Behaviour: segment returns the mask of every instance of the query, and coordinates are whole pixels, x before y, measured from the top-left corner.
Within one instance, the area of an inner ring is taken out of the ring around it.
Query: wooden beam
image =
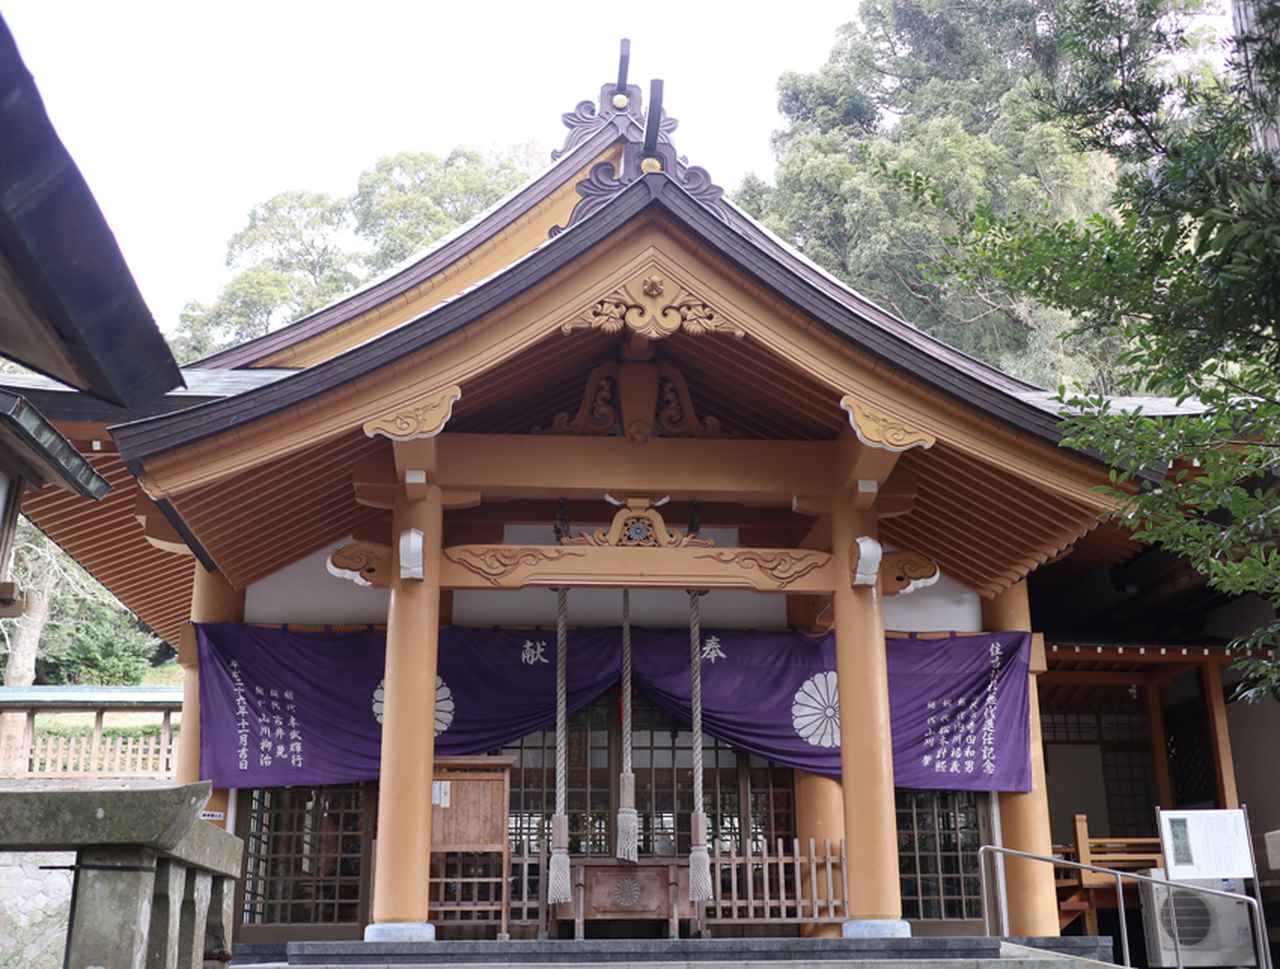
[[[1222,668],[1220,664],[1208,663],[1202,666],[1203,687],[1209,722],[1215,769],[1219,807],[1233,809],[1240,806],[1229,733],[1222,677]]]
[[[1041,674],[1039,682],[1043,685],[1068,686],[1145,686],[1151,681],[1153,674],[1146,672],[1124,672],[1093,670],[1065,670],[1053,669]]]
[[[456,589],[513,589],[535,586],[653,587],[666,588],[744,589],[762,592],[831,592],[838,581],[849,582],[848,571],[838,571],[832,554],[794,549],[584,547],[480,545],[446,547],[442,557],[441,587]]]
[[[729,527],[750,528],[755,536],[776,532],[782,534],[803,533],[814,521],[810,515],[776,507],[752,507],[734,503],[699,502],[697,515],[703,527]],[[496,499],[472,508],[445,511],[446,524],[533,524],[550,525],[557,517],[560,507],[555,499]],[[577,524],[598,524],[610,521],[616,511],[601,497],[566,501],[565,511],[568,521]],[[692,502],[673,501],[662,507],[664,518],[683,529],[694,515]],[[750,546],[787,547],[791,542],[753,540],[742,539],[741,544]]]
[[[443,488],[481,491],[485,497],[541,497],[598,498],[605,493],[719,501],[739,501],[790,506],[795,495],[830,495],[834,493],[833,467],[837,457],[834,443],[716,439],[656,438],[639,447],[622,437],[585,438],[581,437],[445,433],[435,439],[439,469],[435,481]]]
[[[1159,682],[1150,682],[1145,689],[1146,708],[1154,771],[1160,808],[1169,810],[1175,807],[1168,754],[1167,739],[1164,722],[1161,688]]]
[[[1178,664],[1182,665],[1212,663],[1220,665],[1229,665],[1242,657],[1242,652],[1228,653],[1222,650],[1205,647],[1184,647],[1149,645],[1077,645],[1056,643],[1048,645],[1048,654],[1051,661],[1062,662],[1111,662],[1140,664]]]

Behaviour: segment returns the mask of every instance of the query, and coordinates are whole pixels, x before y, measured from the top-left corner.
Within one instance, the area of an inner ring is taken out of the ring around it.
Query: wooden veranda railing
[[[752,851],[749,842],[742,856],[733,848],[725,854],[717,845],[712,860],[713,901],[706,904],[704,918],[708,924],[799,923],[844,922],[847,918],[848,879],[846,850],[843,840],[835,847],[829,840],[820,846],[811,838],[805,846],[799,839],[791,839],[790,845],[778,838],[771,853],[767,842],[762,842],[758,853]]]
[[[181,690],[176,688],[100,687],[29,687],[25,688],[0,688],[0,777],[40,778],[141,777],[169,777],[173,774],[177,734],[174,716],[181,708]],[[78,729],[47,729],[48,718],[61,714],[77,714],[86,722]],[[108,726],[108,716],[115,720],[128,720],[133,730],[118,734]],[[147,733],[135,729],[149,726]]]
[[[1074,818],[1074,844],[1054,847],[1054,854],[1066,860],[1127,872],[1163,867],[1164,861],[1159,837],[1103,837],[1090,835],[1087,814],[1076,814]],[[1098,909],[1116,907],[1114,878],[1109,875],[1065,868],[1057,869],[1056,882],[1059,892],[1060,925],[1064,928],[1083,915],[1087,933],[1096,934]]]

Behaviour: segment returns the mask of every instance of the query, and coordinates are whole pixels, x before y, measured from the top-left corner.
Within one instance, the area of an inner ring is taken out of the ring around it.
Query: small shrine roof
[[[121,407],[136,407],[181,384],[177,366],[130,273],[114,237],[87,184],[50,121],[37,88],[5,23],[0,24],[0,354],[26,367],[49,374],[90,394]]]

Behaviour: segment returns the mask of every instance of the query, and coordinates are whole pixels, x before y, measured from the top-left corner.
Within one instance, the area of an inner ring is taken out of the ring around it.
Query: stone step
[[[1062,958],[1042,958],[945,959],[779,959],[749,961],[694,960],[575,962],[509,962],[473,963],[376,961],[362,962],[329,962],[237,964],[249,969],[291,969],[299,964],[318,969],[442,969],[453,966],[469,969],[1065,969]]]
[[[241,966],[382,967],[399,966],[423,969],[500,969],[605,969],[796,969],[813,966],[823,969],[1071,969],[1072,957],[1110,958],[1110,939],[1053,939],[1017,940],[1037,947],[1011,949],[996,938],[968,936],[858,939],[790,939],[768,938],[649,940],[620,939],[594,940],[388,942],[333,941],[288,943],[287,953],[259,951],[257,959],[238,947],[236,964]]]

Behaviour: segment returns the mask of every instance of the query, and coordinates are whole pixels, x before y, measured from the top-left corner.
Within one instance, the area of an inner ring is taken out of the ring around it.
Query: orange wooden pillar
[[[1236,809],[1240,804],[1229,734],[1221,664],[1210,661],[1201,666],[1203,688],[1213,749],[1218,806],[1224,809]]]
[[[840,781],[795,768],[794,777],[796,835],[800,843],[802,853],[806,853],[811,839],[819,852],[824,851],[827,842],[835,852],[844,836],[844,817],[843,796]],[[839,925],[827,924],[808,924],[802,927],[804,937],[821,938],[840,937]],[[805,889],[814,898],[826,898],[825,882],[817,878],[817,884],[811,885],[805,880]],[[807,879],[807,869],[802,871],[801,879]]]
[[[1170,810],[1175,807],[1168,753],[1168,744],[1164,721],[1160,682],[1149,682],[1144,689],[1147,706],[1148,726],[1159,805],[1162,809]]]
[[[833,598],[839,704],[844,825],[849,873],[848,919],[843,929],[844,936],[909,936],[909,925],[902,919],[885,638],[880,598],[874,575],[878,573],[879,548],[875,512],[855,509],[852,495],[834,499],[832,518],[832,549],[837,556],[849,556],[863,538],[865,547],[857,562],[850,561],[852,571],[872,572],[871,580],[853,586],[847,581],[837,582]]]
[[[432,780],[433,776],[438,638],[441,600],[439,582],[443,519],[441,489],[426,483],[397,501],[393,514],[391,594],[388,614],[373,919],[365,931],[365,941],[426,941],[435,939],[434,927],[428,920]],[[407,566],[420,549],[421,578],[410,575]]]
[[[1004,847],[1045,856],[1053,854],[1038,695],[1037,675],[1045,669],[1043,652],[1033,651],[1028,692],[1030,725],[1031,789],[1024,793],[1003,793],[998,796]],[[1007,857],[1005,863],[1010,932],[1016,936],[1056,936],[1060,934],[1058,906],[1053,866],[1046,863]],[[982,606],[984,625],[988,631],[1032,630],[1027,585],[1024,579],[993,599],[983,599]]]
[[[183,697],[181,727],[178,738],[174,767],[175,781],[180,784],[192,783],[201,779],[200,762],[200,693],[198,652],[195,628],[189,624],[183,629],[178,651],[178,661],[183,670]],[[244,617],[244,591],[233,589],[221,573],[208,571],[199,561],[194,562],[194,576],[190,614],[191,622],[242,622]],[[224,821],[228,808],[228,791],[215,788],[206,810],[223,813]]]

